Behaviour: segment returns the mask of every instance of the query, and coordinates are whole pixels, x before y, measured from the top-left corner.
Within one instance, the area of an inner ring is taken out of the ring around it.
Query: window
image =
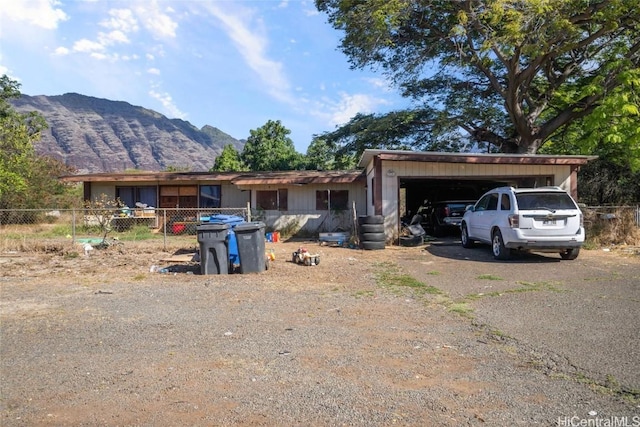
[[[258,190],[256,193],[256,205],[258,209],[267,210],[273,210],[277,209],[277,190],[268,191],[264,191]]]
[[[221,185],[200,185],[200,195],[199,202],[200,208],[221,208]]]
[[[133,186],[124,186],[122,187],[116,187],[116,197],[127,206],[131,208],[135,208],[137,203],[145,204],[150,207],[157,207],[157,195],[155,186],[143,186],[139,187]]]
[[[482,197],[478,202],[475,209],[476,211],[493,210],[497,210],[498,200],[498,193],[491,193]]]
[[[491,194],[490,194],[489,200],[488,203],[487,210],[497,210],[499,194],[495,193]]]
[[[568,194],[564,192],[537,192],[535,193],[520,193],[516,195],[517,204],[520,210],[530,210],[541,209],[546,210],[569,209],[577,209],[576,205]]]
[[[501,210],[506,211],[512,210],[511,209],[511,207],[510,198],[508,194],[502,194],[501,197]]]
[[[160,208],[198,208],[198,187],[194,185],[195,186],[164,186],[160,187]]]
[[[348,204],[349,194],[348,190],[317,190],[316,193],[316,210],[348,210]]]
[[[288,189],[279,189],[277,190],[260,190],[256,191],[256,205],[258,209],[267,210],[277,210],[284,211],[288,210]]]
[[[328,210],[329,203],[328,194],[328,190],[319,190],[317,191],[316,192],[316,210]]]
[[[348,210],[348,204],[349,194],[348,190],[331,190],[330,193],[330,210]]]

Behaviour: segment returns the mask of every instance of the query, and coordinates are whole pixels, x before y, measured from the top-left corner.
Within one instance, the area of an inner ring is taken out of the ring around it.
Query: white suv
[[[582,213],[570,195],[559,187],[524,188],[500,187],[485,193],[474,205],[467,208],[461,223],[461,239],[463,247],[468,248],[472,247],[475,241],[491,244],[493,254],[496,259],[509,259],[512,249],[559,253],[562,259],[569,260],[576,259],[585,238]]]

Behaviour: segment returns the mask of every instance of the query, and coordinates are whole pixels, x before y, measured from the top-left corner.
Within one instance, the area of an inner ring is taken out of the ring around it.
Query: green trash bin
[[[239,270],[241,274],[265,271],[266,267],[265,244],[265,224],[261,222],[248,222],[236,225],[234,229],[237,243],[240,266]]]
[[[197,237],[200,248],[200,260],[201,274],[205,275],[216,274],[228,274],[229,268],[228,244],[227,239],[229,228],[228,224],[215,223],[211,224],[201,224],[196,227]]]

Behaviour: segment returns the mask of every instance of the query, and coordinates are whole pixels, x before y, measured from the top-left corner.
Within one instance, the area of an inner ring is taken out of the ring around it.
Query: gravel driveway
[[[0,364],[0,423],[4,426],[64,425],[147,426],[287,426],[562,425],[563,421],[621,419],[640,423],[638,352],[640,257],[584,250],[576,262],[560,262],[551,256],[530,255],[504,264],[492,260],[487,249],[464,250],[450,239],[415,248],[390,247],[382,251],[364,251],[297,242],[266,244],[277,255],[269,270],[261,274],[200,276],[194,263],[171,261],[173,252],[126,244],[78,257],[66,250],[0,256]],[[321,264],[307,267],[290,262],[291,252],[302,244],[321,255]],[[150,265],[173,265],[174,274],[150,273]]]

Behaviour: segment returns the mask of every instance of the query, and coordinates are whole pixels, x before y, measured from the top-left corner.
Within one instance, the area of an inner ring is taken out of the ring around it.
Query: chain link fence
[[[317,238],[320,232],[352,231],[353,220],[351,211],[329,211],[317,212],[287,211],[283,212],[252,210],[247,207],[233,208],[203,209],[111,209],[107,210],[67,209],[0,210],[0,251],[15,250],[30,241],[63,239],[72,243],[100,239],[138,240],[157,239],[164,248],[174,239],[178,241],[192,235],[194,243],[198,225],[223,216],[234,216],[246,221],[263,221],[267,231],[278,231],[285,237]],[[583,208],[587,236],[607,236],[598,243],[623,242],[640,234],[640,206],[597,206]]]
[[[28,240],[45,239],[49,240],[62,239],[75,243],[89,240],[93,242],[110,239],[131,240],[161,239],[165,248],[171,239],[196,234],[198,225],[209,222],[211,218],[238,217],[245,221],[251,221],[251,212],[246,208],[184,209],[160,209],[156,208],[144,209],[52,209],[0,210],[0,250],[12,250],[23,245]]]
[[[11,210],[0,210],[0,250],[12,250],[18,247],[24,247],[26,241],[65,239],[72,243],[113,239],[124,241],[131,240],[161,239],[165,248],[173,241],[185,241],[184,236],[194,236],[194,243],[198,225],[213,220],[236,223],[237,217],[244,221],[260,221],[266,224],[266,231],[279,231],[281,236],[294,237],[317,238],[320,232],[351,231],[353,223],[352,211],[274,211],[252,210],[247,207],[239,208],[198,209],[120,208],[47,209]]]

